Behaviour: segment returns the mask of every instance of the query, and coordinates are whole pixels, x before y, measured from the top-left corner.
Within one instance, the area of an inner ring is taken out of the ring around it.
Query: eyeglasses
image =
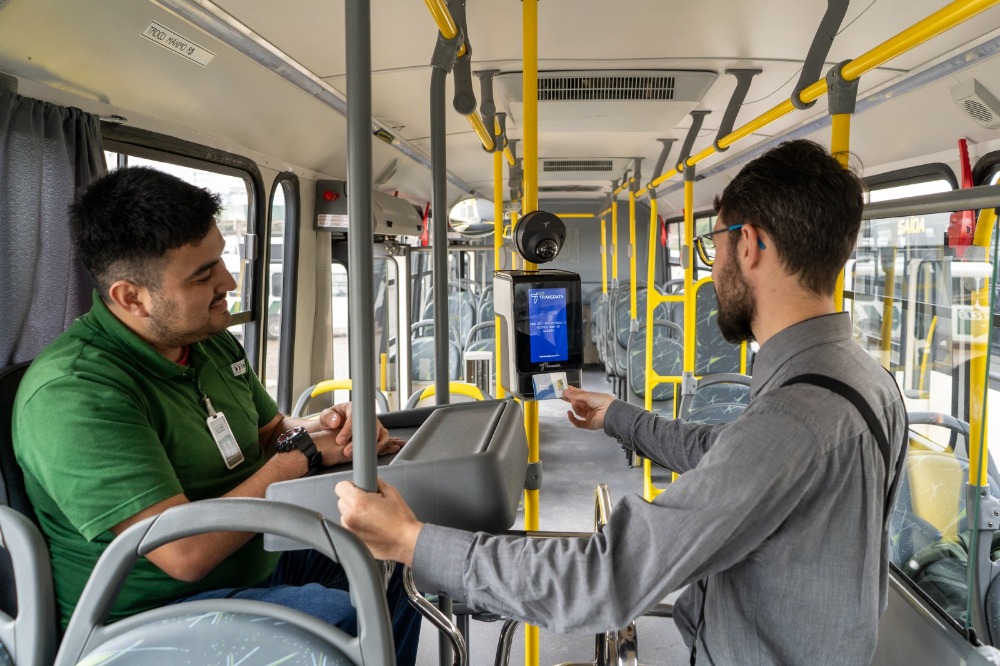
[[[716,245],[713,237],[718,234],[734,231],[743,227],[744,223],[733,225],[698,236],[694,240],[695,247],[700,258],[707,266],[713,266],[716,253]],[[766,249],[762,241],[758,240],[758,245],[760,249]]]

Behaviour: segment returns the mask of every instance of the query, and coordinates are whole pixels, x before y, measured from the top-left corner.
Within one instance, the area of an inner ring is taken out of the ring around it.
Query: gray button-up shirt
[[[786,380],[803,373],[823,374],[843,381],[861,393],[885,428],[895,461],[904,437],[905,410],[894,382],[878,363],[852,341],[850,317],[845,313],[816,317],[783,330],[761,347],[755,362],[750,405],[736,421],[723,426],[706,426],[661,418],[617,400],[608,408],[604,431],[660,464],[683,474],[650,504],[637,495],[620,500],[603,532],[588,539],[529,539],[469,533],[427,524],[420,532],[413,567],[417,585],[425,591],[447,593],[477,609],[486,609],[558,631],[603,631],[622,627],[663,599],[666,594],[696,581],[707,581],[698,663],[733,664],[868,664],[875,650],[878,619],[885,606],[887,578],[887,532],[883,520],[885,470],[876,440],[860,413],[847,399],[812,385],[781,386]],[[701,585],[691,585],[675,604],[675,622],[690,647],[702,604]]]

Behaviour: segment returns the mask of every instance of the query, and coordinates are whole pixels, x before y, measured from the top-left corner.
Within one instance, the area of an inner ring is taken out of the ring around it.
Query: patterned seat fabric
[[[652,366],[655,373],[662,376],[680,376],[683,368],[683,346],[676,336],[675,329],[661,321],[653,324],[653,355]],[[628,369],[629,387],[632,393],[641,398],[645,397],[646,340],[647,326],[641,325],[630,335],[628,354]],[[673,400],[674,384],[664,383],[653,387],[652,401],[656,402]]]

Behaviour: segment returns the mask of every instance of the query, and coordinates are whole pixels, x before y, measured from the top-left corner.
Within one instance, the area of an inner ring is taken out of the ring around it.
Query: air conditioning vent
[[[603,191],[607,187],[596,185],[550,185],[546,186],[538,186],[539,193],[590,193]]]
[[[538,131],[577,133],[620,131],[622,126],[640,128],[646,132],[665,132],[674,130],[701,101],[718,77],[713,71],[660,69],[620,70],[558,70],[538,72]],[[505,111],[512,126],[519,126],[524,117],[522,72],[502,72],[493,79],[498,109]]]
[[[550,173],[573,172],[612,172],[613,161],[609,159],[568,159],[564,160],[543,160],[543,172]]]
[[[538,102],[552,101],[651,100],[674,100],[675,80],[674,76],[636,75],[546,76],[540,75],[538,81]]]

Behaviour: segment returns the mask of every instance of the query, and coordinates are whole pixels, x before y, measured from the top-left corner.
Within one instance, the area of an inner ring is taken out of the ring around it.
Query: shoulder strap
[[[890,512],[895,487],[900,471],[906,448],[904,443],[895,465],[890,465],[891,451],[886,434],[870,406],[856,389],[841,381],[825,375],[815,374],[803,374],[794,377],[785,382],[782,386],[797,384],[811,384],[824,388],[840,395],[854,404],[867,423],[877,441],[883,461],[885,473],[885,494],[884,517],[886,520]],[[895,473],[890,485],[889,472],[892,468]]]

